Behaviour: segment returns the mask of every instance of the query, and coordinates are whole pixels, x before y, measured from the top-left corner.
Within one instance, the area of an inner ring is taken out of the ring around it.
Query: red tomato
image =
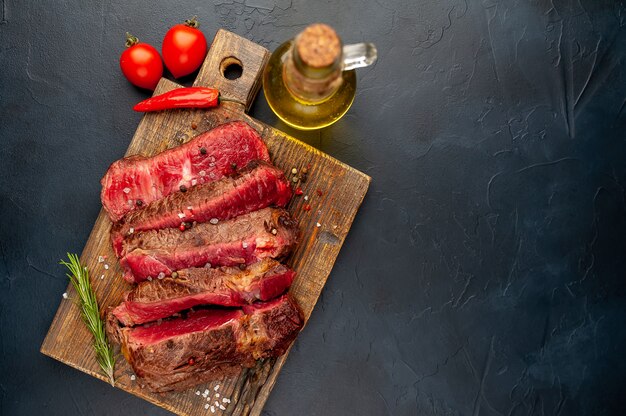
[[[124,75],[133,85],[154,91],[163,73],[163,64],[160,56],[157,50],[151,45],[144,43],[139,43],[137,38],[127,33],[127,48],[122,54],[120,58],[120,66]]]
[[[172,27],[166,34],[163,41],[162,50],[163,58],[166,66],[175,78],[179,78],[192,73],[200,67],[207,53],[207,44],[206,39],[202,32],[198,29],[198,23],[195,17],[182,24],[179,24]]]

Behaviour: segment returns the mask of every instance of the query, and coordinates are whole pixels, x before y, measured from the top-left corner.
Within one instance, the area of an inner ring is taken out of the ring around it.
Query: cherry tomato
[[[151,45],[144,43],[140,43],[137,38],[127,33],[127,37],[126,44],[127,48],[122,54],[120,58],[120,66],[124,75],[133,85],[150,90],[154,90],[163,74],[163,64],[160,56],[157,50]]]
[[[205,37],[202,32],[198,29],[198,23],[195,17],[182,24],[178,24],[169,29],[164,38],[162,48],[163,58],[166,66],[175,78],[179,78],[192,73],[200,67],[207,53],[207,42]]]

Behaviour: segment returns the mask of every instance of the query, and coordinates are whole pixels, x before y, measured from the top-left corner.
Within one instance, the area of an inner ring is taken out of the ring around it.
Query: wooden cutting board
[[[297,272],[297,277],[290,290],[301,306],[307,320],[311,314],[369,185],[370,180],[368,176],[305,144],[282,132],[251,118],[246,114],[261,85],[262,72],[269,58],[269,51],[261,46],[225,30],[219,29],[194,85],[217,87],[224,96],[238,99],[241,103],[223,103],[219,108],[208,110],[181,110],[147,114],[141,120],[126,155],[140,154],[150,156],[185,142],[194,136],[230,120],[243,120],[259,131],[268,147],[273,162],[286,172],[308,166],[308,180],[301,185],[308,202],[301,196],[294,196],[288,208],[301,221],[302,241],[287,261]],[[115,374],[117,387],[180,415],[200,415],[211,414],[205,407],[206,403],[213,404],[215,399],[208,401],[195,391],[209,389],[213,398],[215,386],[219,385],[220,400],[225,397],[231,400],[224,411],[217,409],[216,414],[239,415],[260,415],[268,396],[287,357],[288,353],[279,358],[259,362],[255,368],[243,370],[238,376],[207,384],[179,393],[153,394],[141,388],[137,381],[131,380],[132,370],[123,357],[118,356]],[[42,353],[103,380],[92,349],[92,339],[80,317],[78,308],[71,300],[76,296],[72,287],[68,286],[69,299],[62,301],[41,348]],[[110,221],[102,209],[81,255],[81,261],[90,269],[92,283],[102,310],[121,302],[123,293],[131,287],[121,278],[122,272],[113,253],[109,239]],[[224,76],[225,68],[238,63],[243,69],[241,76],[233,81]],[[159,94],[181,86],[163,78],[154,93]],[[106,262],[98,262],[98,256],[107,256]],[[305,204],[310,204],[310,210],[302,209]]]

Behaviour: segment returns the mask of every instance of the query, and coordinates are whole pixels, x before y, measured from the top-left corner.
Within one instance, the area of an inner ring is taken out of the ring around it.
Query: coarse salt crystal
[[[217,391],[219,389],[220,385],[219,384],[214,387],[214,391]]]
[[[164,278],[165,277],[165,273],[164,272],[160,272],[158,276],[156,277],[160,280]]]
[[[109,265],[108,264],[104,264],[104,269],[107,270],[109,269]]]
[[[212,413],[215,413],[215,409],[212,405],[210,408]]]
[[[220,406],[220,403],[217,401],[215,401],[214,404],[217,408],[218,407]]]
[[[103,256],[101,255],[99,256],[98,257],[98,263],[103,263],[105,260]]]
[[[205,389],[204,394],[208,394],[207,395],[211,392],[207,389]]]
[[[321,225],[318,221],[316,224],[317,227],[321,227]]]
[[[248,246],[247,242],[242,242],[242,246],[244,249],[248,247]]]
[[[151,276],[148,276],[147,279],[148,281],[152,281],[153,280]]]
[[[206,175],[206,172],[203,170],[199,172],[199,175],[202,177]]]
[[[305,201],[308,201],[309,199],[308,195],[305,195],[304,198]]]
[[[62,296],[64,299],[68,299],[68,295],[66,292],[62,294]]]
[[[210,172],[210,173],[209,175],[211,179],[215,179],[216,177],[216,176],[214,172]]]
[[[130,376],[130,380],[134,381],[136,378],[136,377],[134,374]]]
[[[182,213],[178,213],[178,217],[181,219],[185,217],[185,214],[181,212]]]
[[[100,277],[101,280],[103,280],[105,276],[103,273]]]
[[[218,224],[219,220],[216,218],[211,218],[209,222],[214,225]]]
[[[193,210],[193,207],[191,206],[187,206],[188,211],[189,210]]]
[[[204,267],[210,269],[212,267],[211,263],[206,263]]]
[[[134,229],[132,226],[129,230],[129,234],[133,234],[134,233]]]
[[[199,390],[194,393],[199,396],[201,393]]]
[[[125,194],[129,194],[131,190],[129,187],[125,187],[123,190],[123,191]]]
[[[277,234],[277,229],[275,228],[274,227],[271,231],[272,234],[275,235]]]
[[[209,162],[209,167],[214,167],[215,165],[214,161],[213,163],[212,161],[210,164]]]
[[[231,401],[231,400],[227,398],[223,398],[222,401],[225,403],[230,403]]]
[[[226,408],[222,405],[221,405],[218,407],[222,410],[226,410]]]
[[[209,404],[205,404],[204,408],[207,409],[209,409]]]
[[[217,392],[215,395],[216,398],[219,398],[220,396],[219,392],[218,394]]]
[[[197,184],[197,180],[196,179],[192,179],[191,184],[193,186],[195,186]]]

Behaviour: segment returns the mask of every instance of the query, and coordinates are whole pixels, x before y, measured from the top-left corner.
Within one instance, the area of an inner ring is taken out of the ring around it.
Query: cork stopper
[[[296,49],[303,64],[316,69],[327,67],[335,63],[341,52],[341,42],[337,34],[334,29],[327,25],[318,23],[309,26],[296,38]]]

